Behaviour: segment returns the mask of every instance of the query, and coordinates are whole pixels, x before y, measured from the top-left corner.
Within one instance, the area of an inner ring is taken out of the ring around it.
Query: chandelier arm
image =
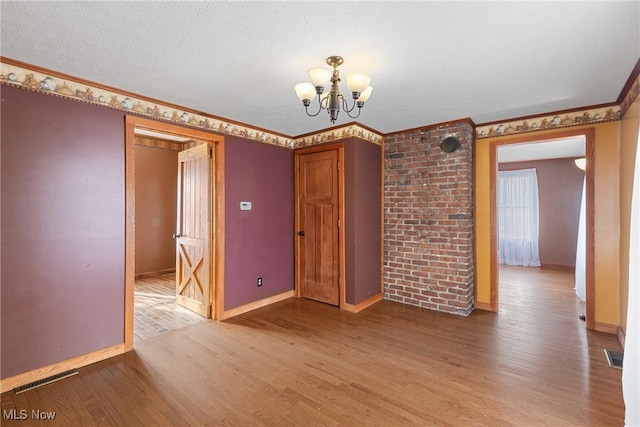
[[[354,105],[350,108],[348,108],[348,104],[345,98],[341,95],[340,96],[342,100],[343,108],[343,109],[346,114],[351,118],[358,118],[360,114],[361,110],[361,106],[357,105],[357,103],[354,99]],[[359,106],[358,107],[357,114],[352,116],[351,112],[356,108],[354,107]]]
[[[313,114],[309,113],[309,107],[305,105],[305,110],[307,115],[311,117],[314,117],[319,115],[322,110],[322,107],[319,108],[317,112]]]

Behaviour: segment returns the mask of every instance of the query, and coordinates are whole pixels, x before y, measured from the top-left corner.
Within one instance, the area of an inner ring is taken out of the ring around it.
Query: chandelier
[[[371,78],[364,74],[348,74],[347,79],[347,84],[354,103],[349,107],[347,99],[341,94],[338,84],[341,80],[338,68],[343,62],[343,58],[339,56],[331,56],[326,59],[327,64],[334,70],[320,67],[308,69],[308,73],[310,81],[297,84],[295,90],[298,97],[303,103],[307,115],[315,117],[323,110],[327,110],[331,122],[335,123],[341,108],[345,111],[348,116],[355,119],[360,116],[360,111],[371,94],[373,88],[369,85]],[[317,94],[319,110],[314,113],[309,113],[309,106]],[[330,84],[330,90],[325,93],[325,87]]]

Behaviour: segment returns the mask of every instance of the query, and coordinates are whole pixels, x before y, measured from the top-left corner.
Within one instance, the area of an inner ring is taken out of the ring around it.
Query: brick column
[[[473,309],[474,301],[473,230],[473,171],[472,162],[473,128],[471,121],[465,120],[391,135],[385,137],[384,240],[384,270],[385,298],[403,303],[467,316]],[[447,135],[453,135],[460,139],[460,148],[452,153],[444,153],[440,147],[441,140]]]

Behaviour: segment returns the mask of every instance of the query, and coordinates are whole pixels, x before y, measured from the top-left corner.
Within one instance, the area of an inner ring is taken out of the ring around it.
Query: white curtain
[[[640,132],[636,155],[634,179],[631,209],[629,258],[629,276],[627,322],[625,338],[625,347],[622,378],[623,394],[626,408],[625,419],[625,426],[640,426]]]
[[[586,221],[586,203],[585,199],[586,195],[586,177],[583,183],[582,198],[579,217],[579,221],[576,252],[575,271],[575,290],[576,294],[582,301],[586,301]]]
[[[537,176],[535,168],[511,171],[499,171],[498,176],[498,184],[499,246],[499,262],[503,264],[536,267],[540,266],[538,242],[539,230],[539,213]]]

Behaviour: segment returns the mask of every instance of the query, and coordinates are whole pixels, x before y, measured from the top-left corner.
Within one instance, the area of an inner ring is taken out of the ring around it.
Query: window
[[[536,267],[540,266],[538,242],[539,230],[539,213],[537,176],[535,168],[511,171],[499,171],[498,176],[498,192],[499,256],[499,262],[503,264]]]

